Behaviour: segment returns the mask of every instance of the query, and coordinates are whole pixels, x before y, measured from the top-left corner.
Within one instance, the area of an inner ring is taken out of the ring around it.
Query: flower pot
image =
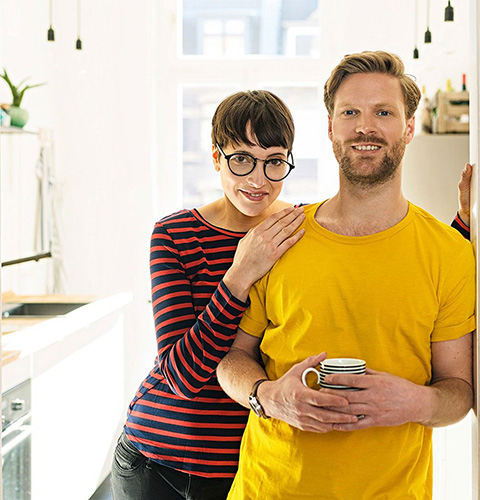
[[[28,112],[24,109],[15,106],[11,106],[8,112],[10,116],[10,125],[15,126],[21,128],[27,123],[29,117]]]

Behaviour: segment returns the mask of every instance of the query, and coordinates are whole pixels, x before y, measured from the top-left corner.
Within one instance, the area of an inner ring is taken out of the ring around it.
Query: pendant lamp
[[[78,50],[82,50],[82,43],[80,34],[81,30],[81,0],[77,0],[77,32],[76,49]]]
[[[430,0],[427,0],[427,29],[425,32],[424,39],[424,43],[431,43],[432,41],[432,36],[431,32],[429,28],[430,5]]]
[[[447,22],[453,22],[454,20],[454,10],[452,6],[451,5],[450,0],[448,0],[448,4],[446,8],[445,9],[444,21]]]
[[[47,40],[49,41],[53,41],[55,40],[55,36],[54,31],[52,26],[53,24],[53,0],[49,0],[49,15],[50,25],[47,34]]]

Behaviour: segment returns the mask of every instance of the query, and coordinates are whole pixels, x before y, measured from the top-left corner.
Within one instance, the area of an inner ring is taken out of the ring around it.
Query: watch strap
[[[258,399],[257,394],[259,386],[264,382],[270,379],[259,379],[253,384],[251,392],[249,396],[249,402],[252,409],[255,413],[258,416],[265,419],[270,418],[270,417],[266,415],[263,407]]]

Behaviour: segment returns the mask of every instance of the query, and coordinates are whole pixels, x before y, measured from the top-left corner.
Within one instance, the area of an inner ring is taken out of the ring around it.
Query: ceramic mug
[[[352,358],[332,358],[324,360],[320,364],[320,370],[314,367],[310,367],[304,370],[302,374],[302,382],[307,388],[308,386],[306,378],[309,373],[315,373],[317,379],[316,383],[322,387],[334,389],[354,389],[348,386],[327,384],[324,380],[327,375],[332,374],[365,374],[366,364],[364,360]]]

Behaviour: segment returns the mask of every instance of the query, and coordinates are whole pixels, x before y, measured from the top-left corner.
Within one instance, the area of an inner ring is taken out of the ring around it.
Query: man
[[[448,425],[462,419],[472,406],[472,340],[475,295],[473,248],[459,233],[407,201],[401,191],[401,165],[406,145],[414,138],[414,114],[420,98],[418,87],[404,72],[403,62],[396,56],[385,52],[365,52],[344,57],[325,84],[325,103],[329,112],[328,131],[340,169],[340,190],[332,199],[305,207],[304,237],[250,291],[251,304],[242,320],[233,346],[216,371],[222,386],[231,397],[252,409],[242,442],[239,467],[228,500],[323,499],[327,500],[430,499],[432,495],[431,427]],[[327,357],[352,357],[367,360],[367,375],[330,375],[325,382],[334,385],[349,385],[362,391],[313,390],[302,385],[301,373]]]

